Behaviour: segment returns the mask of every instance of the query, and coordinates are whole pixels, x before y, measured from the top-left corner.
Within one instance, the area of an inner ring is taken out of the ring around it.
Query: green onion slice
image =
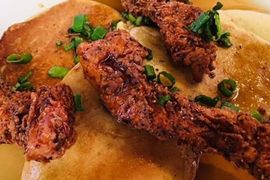
[[[223,81],[218,84],[218,89],[220,93],[224,96],[229,98],[233,96],[233,95],[237,89],[237,85],[236,81],[235,81],[231,79],[224,79]]]
[[[147,48],[148,54],[146,57],[147,60],[149,61],[153,59],[153,54],[152,50]]]
[[[167,102],[171,100],[171,96],[170,95],[166,95],[164,96],[160,96],[158,100],[159,105],[164,106]]]
[[[148,77],[146,78],[150,81],[154,80],[156,78],[156,74],[153,66],[149,65],[145,65],[144,67],[146,76]]]
[[[180,89],[177,87],[173,87],[169,90],[173,93],[180,92]]]
[[[80,57],[77,55],[75,55],[74,58],[74,63],[75,65],[79,63],[80,61]]]
[[[141,16],[137,17],[134,23],[136,26],[140,26],[142,24],[143,18],[144,17]]]
[[[134,17],[130,12],[127,17],[127,18],[130,22],[135,23],[136,19],[136,17]]]
[[[22,84],[23,83],[27,82],[29,79],[33,74],[33,73],[34,72],[30,71],[28,73],[24,75],[19,77],[18,79],[18,83]]]
[[[163,71],[159,73],[158,76],[157,81],[165,86],[170,88],[174,86],[176,82],[176,79],[169,73],[165,71]]]
[[[63,45],[63,41],[56,41],[56,45],[57,47],[61,47]]]
[[[228,48],[232,46],[232,44],[229,37],[230,37],[230,33],[228,32],[224,32],[226,33],[221,34],[219,40],[217,41],[220,46]]]
[[[61,79],[64,78],[69,71],[70,70],[64,67],[58,66],[54,66],[48,71],[48,75],[53,78],[57,78]]]
[[[222,103],[221,108],[222,109],[228,109],[233,111],[238,112],[240,111],[239,107],[238,107],[232,103],[226,101]]]
[[[31,54],[29,53],[24,53],[20,55],[18,54],[12,54],[7,57],[6,60],[8,63],[21,64],[26,64],[30,62],[31,62],[32,58],[33,58]]]
[[[95,41],[96,40],[102,39],[106,36],[107,32],[108,31],[104,28],[99,26],[97,27],[93,30],[93,32],[91,36],[91,40]]]
[[[76,94],[74,97],[75,109],[77,112],[80,112],[84,111],[82,100],[82,98],[80,94]]]
[[[211,97],[204,95],[200,95],[195,97],[195,102],[197,102],[203,105],[205,105],[211,107],[215,107],[215,105],[216,105],[218,101],[216,99],[212,99]]]
[[[84,15],[78,15],[74,17],[72,28],[73,31],[79,33],[83,31],[85,23],[86,23],[87,17]]]
[[[251,112],[251,116],[260,122],[264,121],[263,120],[263,116],[259,111],[255,110]]]

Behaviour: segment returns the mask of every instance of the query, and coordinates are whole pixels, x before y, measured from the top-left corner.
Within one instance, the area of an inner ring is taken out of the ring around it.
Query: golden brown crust
[[[13,143],[23,147],[25,150],[26,158],[29,160],[33,160],[46,162],[52,159],[61,157],[64,153],[75,141],[76,134],[74,128],[74,110],[73,95],[71,89],[65,85],[57,85],[53,87],[42,87],[36,92],[10,92],[10,90],[0,91],[0,143],[5,144],[11,144]],[[2,83],[1,83],[1,87],[8,87]]]
[[[213,74],[212,72],[215,68],[213,62],[215,61],[217,48],[212,42],[208,42],[204,41],[201,37],[189,31],[187,28],[193,21],[197,19],[202,12],[203,11],[199,8],[180,2],[173,1],[167,2],[162,1],[162,2],[154,0],[153,1],[139,0],[122,0],[122,3],[125,10],[134,13],[138,15],[144,15],[150,17],[157,25],[159,27],[168,51],[171,56],[174,63],[183,65],[191,67],[192,72],[194,80],[198,82],[202,81],[203,75],[208,74],[211,78]]]
[[[270,124],[260,124],[248,114],[244,113],[237,113],[230,111],[220,109],[203,107],[189,100],[180,94],[173,94],[165,87],[154,82],[148,82],[143,72],[143,60],[147,55],[147,51],[138,43],[131,38],[127,32],[117,31],[108,34],[105,40],[98,41],[91,44],[84,44],[80,47],[78,52],[81,56],[86,78],[97,88],[103,101],[108,109],[119,121],[137,129],[144,129],[160,139],[167,139],[173,137],[178,137],[179,143],[190,145],[194,151],[199,153],[211,150],[219,152],[239,166],[250,171],[250,173],[259,178],[269,178],[270,172],[268,159],[270,150],[269,142],[270,128]],[[163,107],[158,104],[158,99],[163,95],[169,95],[172,99]]]

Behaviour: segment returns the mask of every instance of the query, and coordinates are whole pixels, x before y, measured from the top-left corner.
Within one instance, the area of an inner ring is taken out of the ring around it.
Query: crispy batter
[[[207,42],[203,40],[200,36],[193,33],[188,30],[187,27],[198,18],[202,11],[201,9],[181,2],[171,1],[167,2],[155,0],[147,1],[149,0],[122,0],[122,4],[125,10],[138,15],[142,15],[150,17],[157,25],[160,29],[161,34],[163,38],[168,51],[172,58],[174,63],[178,64],[182,64],[191,67],[193,77],[195,81],[200,82],[202,79],[204,74],[207,74],[211,77],[213,77],[213,72],[212,72],[215,68],[213,63],[216,58],[216,53],[217,47],[211,42]]]
[[[81,58],[81,62],[87,79],[99,92],[102,100],[107,108],[119,121],[137,129],[143,129],[154,135],[161,140],[165,140],[169,138],[178,138],[180,144],[185,144],[190,145],[195,152],[200,153],[211,150],[216,151],[242,168],[248,169],[250,173],[260,179],[270,179],[270,162],[269,158],[270,146],[270,124],[261,124],[246,113],[236,113],[231,111],[214,108],[207,108],[199,105],[178,93],[172,93],[165,87],[155,82],[148,82],[144,73],[143,62],[147,54],[147,50],[129,36],[128,32],[120,31],[116,31],[108,34],[104,40],[97,41],[90,44],[85,43],[80,46],[78,52]],[[164,106],[158,105],[159,98],[164,95],[168,95],[172,98]]]
[[[73,97],[71,89],[65,85],[57,85],[53,87],[42,87],[36,92],[16,92],[12,93],[9,87],[1,80],[0,85],[0,143],[5,144],[11,144],[13,143],[23,147],[25,150],[27,160],[33,160],[46,162],[52,159],[58,158],[62,156],[67,148],[69,148],[75,141],[76,134],[74,128],[74,112]]]

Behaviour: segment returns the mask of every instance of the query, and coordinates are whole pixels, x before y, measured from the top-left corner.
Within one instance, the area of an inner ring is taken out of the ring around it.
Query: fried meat
[[[65,85],[57,85],[53,87],[41,87],[35,92],[12,92],[9,86],[2,81],[0,83],[0,144],[16,144],[23,147],[25,151],[26,157],[29,160],[33,160],[45,162],[62,156],[67,148],[69,148],[75,141],[76,134],[74,128],[74,114],[73,95],[71,89]]]
[[[185,97],[179,93],[171,93],[168,88],[154,81],[148,81],[144,71],[143,63],[148,51],[137,42],[131,38],[127,32],[123,31],[116,31],[108,34],[104,40],[96,41],[90,44],[86,43],[82,44],[78,50],[85,75],[88,80],[98,91],[102,100],[106,107],[119,122],[124,123],[134,128],[146,130],[153,135],[162,140],[173,138],[179,139],[179,144],[189,145],[194,152],[201,153],[208,151],[215,151],[220,153],[240,167],[246,169],[259,179],[270,179],[270,124],[266,123],[262,124],[258,122],[248,114],[243,112],[237,113],[232,111],[215,108],[209,108],[201,106]],[[160,105],[159,101],[162,96],[170,96],[169,100],[164,106]]]
[[[160,32],[167,48],[168,52],[171,56],[174,63],[183,65],[191,67],[193,77],[195,81],[200,82],[202,79],[204,74],[208,74],[211,78],[214,75],[212,71],[215,69],[214,64],[216,57],[216,53],[217,49],[213,42],[207,42],[201,37],[193,33],[186,28],[199,17],[202,12],[201,9],[185,3],[174,1],[165,2],[167,1],[153,0],[122,0],[122,4],[125,10],[129,12],[133,13],[137,15],[143,15],[151,18],[153,22],[155,22],[160,29]]]

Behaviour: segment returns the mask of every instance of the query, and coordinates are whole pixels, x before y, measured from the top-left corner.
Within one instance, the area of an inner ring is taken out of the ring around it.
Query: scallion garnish
[[[157,81],[165,86],[170,88],[173,87],[176,82],[176,79],[169,73],[165,71],[163,71],[159,73],[157,79]]]
[[[219,13],[217,11],[221,9],[223,6],[220,2],[216,2],[218,3],[210,10],[200,15],[197,20],[195,20],[192,24],[188,26],[188,29],[193,32],[200,35],[201,37],[207,41],[216,41],[220,46],[225,47],[230,47],[232,44],[229,38],[230,34],[226,32],[222,33],[222,26],[221,26]]]
[[[167,102],[171,100],[171,96],[170,95],[166,95],[164,96],[160,96],[158,100],[159,105],[164,106]]]
[[[134,17],[130,12],[127,17],[130,22],[135,23],[136,19],[136,17]]]
[[[137,17],[134,23],[136,26],[140,26],[142,23],[143,18],[144,17],[141,16]]]
[[[146,57],[147,60],[149,61],[153,59],[153,54],[152,50],[147,48],[148,54]]]
[[[32,90],[33,88],[33,87],[32,83],[28,81],[29,79],[32,75],[33,74],[32,71],[30,71],[24,75],[20,76],[17,81],[18,81],[14,87],[13,88],[14,91],[19,91]]]
[[[237,85],[236,81],[235,81],[231,79],[224,79],[223,81],[218,84],[218,89],[220,93],[224,96],[229,98],[233,96],[233,95],[236,91],[237,89]]]
[[[80,57],[77,55],[75,55],[74,58],[74,64],[76,64],[80,62]]]
[[[7,57],[6,60],[8,63],[19,64],[26,64],[30,62],[31,62],[32,58],[33,58],[31,54],[29,53],[22,53],[24,54],[19,55],[21,54],[12,54]]]
[[[215,107],[215,105],[216,105],[218,101],[217,100],[205,95],[200,95],[195,97],[195,102],[199,103],[203,105],[205,105],[211,107]]]
[[[146,76],[148,77],[146,78],[150,81],[154,80],[156,78],[156,74],[153,66],[149,65],[145,65],[144,67]]]
[[[74,17],[73,24],[71,28],[74,32],[79,33],[81,33],[83,31],[85,23],[86,23],[87,19],[86,15],[78,15]]]
[[[263,120],[263,116],[259,111],[255,110],[251,112],[251,116],[257,120],[257,121],[262,122]]]
[[[169,90],[173,93],[175,93],[180,91],[181,90],[177,87],[173,87]]]
[[[115,30],[117,28],[117,24],[121,21],[119,20],[115,20],[117,21],[112,21],[111,24],[111,30]]]
[[[80,112],[84,111],[82,100],[82,98],[80,94],[76,94],[74,97],[75,109],[77,112]]]
[[[93,32],[91,36],[91,40],[95,41],[96,40],[102,39],[106,36],[107,32],[108,31],[104,28],[99,26],[97,27],[93,30]]]
[[[222,103],[221,108],[222,109],[228,109],[233,111],[238,112],[240,111],[239,107],[238,107],[232,103],[226,101]]]
[[[54,66],[48,71],[48,75],[53,78],[57,78],[61,79],[65,77],[65,76],[69,71],[70,70],[64,67],[58,66]]]

